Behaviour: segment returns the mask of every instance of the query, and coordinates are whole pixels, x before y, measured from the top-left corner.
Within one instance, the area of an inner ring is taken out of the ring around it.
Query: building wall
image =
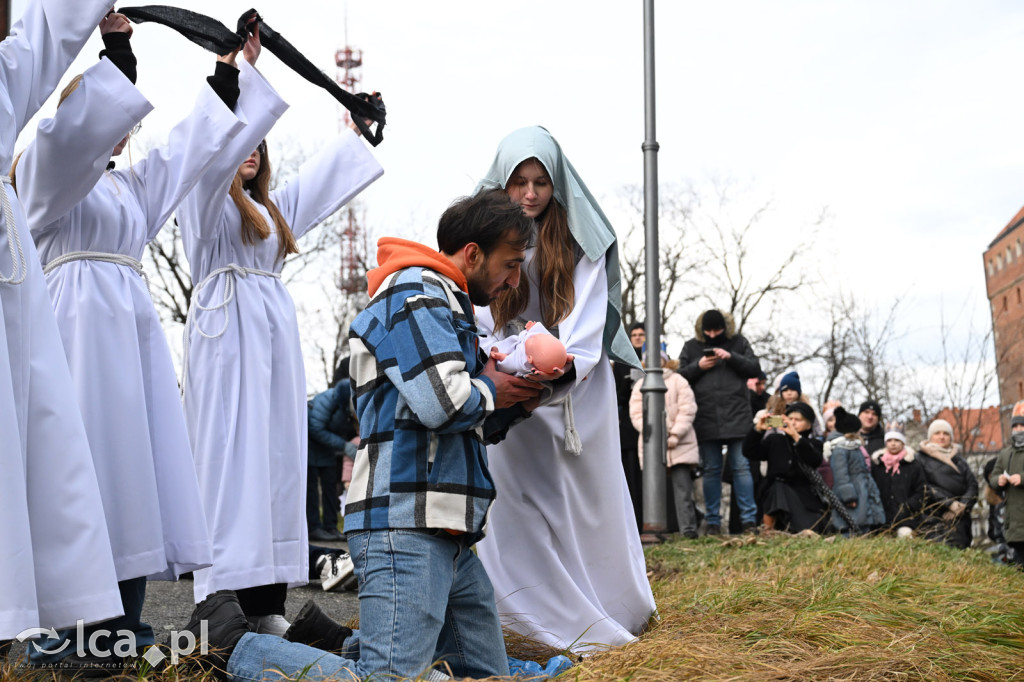
[[[1008,432],[1010,413],[1015,402],[1024,399],[1024,208],[983,253],[987,290],[992,318],[1000,400],[1000,410],[1004,433]]]

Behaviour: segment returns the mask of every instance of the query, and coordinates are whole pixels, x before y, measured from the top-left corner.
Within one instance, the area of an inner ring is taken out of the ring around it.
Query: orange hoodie
[[[399,238],[383,237],[378,242],[377,260],[380,266],[367,272],[368,285],[368,294],[372,298],[386,278],[397,271],[410,267],[425,267],[452,279],[461,290],[468,293],[468,285],[466,277],[451,261],[442,254],[419,243]]]

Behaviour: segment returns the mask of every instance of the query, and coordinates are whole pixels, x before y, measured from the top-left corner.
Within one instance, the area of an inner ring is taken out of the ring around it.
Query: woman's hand
[[[1008,481],[1011,485],[1016,486],[1021,486],[1021,474],[1017,473],[1019,474],[1014,474],[1008,477]]]
[[[788,419],[785,419],[784,422],[783,431],[792,439],[794,443],[798,442],[802,437],[800,433],[799,433]]]
[[[259,26],[259,22],[256,21],[252,32],[246,41],[243,50],[243,56],[250,65],[255,66],[262,49],[261,44]]]
[[[133,28],[129,20],[124,15],[111,11],[99,22],[99,28],[101,35],[105,35],[109,33],[127,33],[130,39],[133,33]]]
[[[226,55],[221,55],[217,57],[217,61],[220,62],[225,63],[233,67],[237,68],[237,62],[236,58],[240,50],[240,48],[231,52]]]
[[[958,500],[954,500],[956,501],[951,502],[947,510],[955,516],[953,517],[961,515],[967,506]]]

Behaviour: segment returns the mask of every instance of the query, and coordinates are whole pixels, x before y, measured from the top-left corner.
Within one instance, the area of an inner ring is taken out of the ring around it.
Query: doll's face
[[[520,163],[513,172],[505,188],[510,199],[521,206],[525,214],[534,220],[545,211],[553,196],[553,187],[550,177],[542,164],[536,158],[531,158]]]
[[[564,367],[567,357],[564,345],[556,338],[550,334],[539,333],[528,337],[525,342],[525,349],[530,363],[538,370],[549,375],[554,369]]]

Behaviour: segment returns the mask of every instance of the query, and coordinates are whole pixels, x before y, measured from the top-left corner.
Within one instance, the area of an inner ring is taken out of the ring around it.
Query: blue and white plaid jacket
[[[494,384],[480,373],[485,361],[478,349],[478,338],[471,301],[454,281],[432,269],[413,266],[387,275],[367,306],[355,319],[350,329],[351,374],[361,438],[345,509],[345,532],[388,529],[444,529],[469,533],[481,538],[495,490],[487,465],[483,428],[485,419],[494,409]]]

